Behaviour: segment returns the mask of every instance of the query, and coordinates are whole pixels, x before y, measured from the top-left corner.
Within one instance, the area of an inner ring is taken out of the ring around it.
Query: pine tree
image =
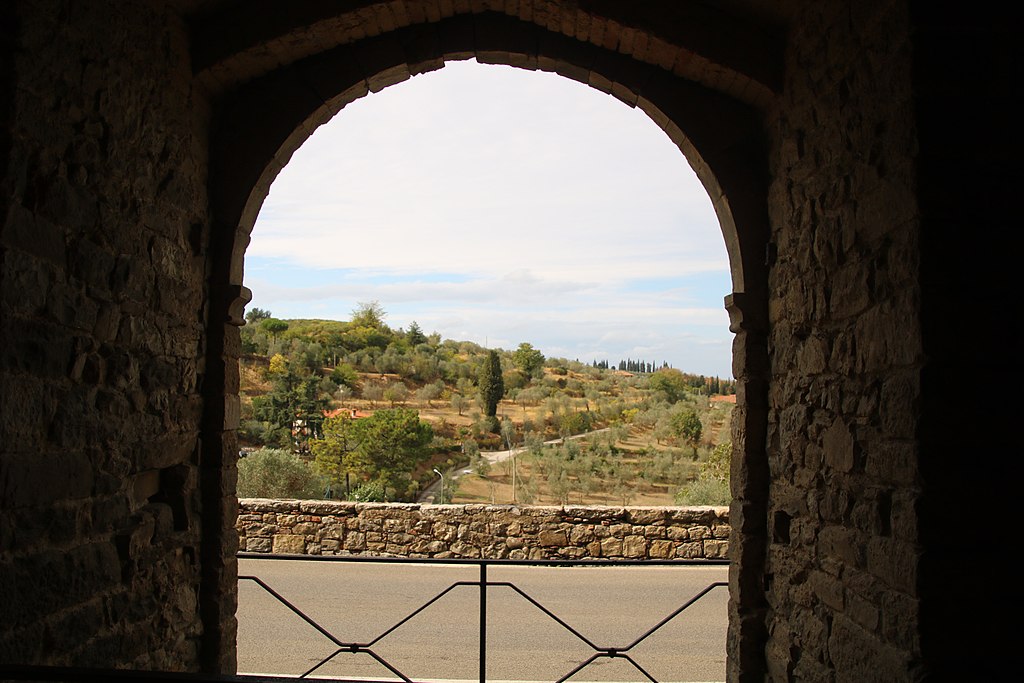
[[[428,341],[421,328],[415,320],[411,322],[408,332],[406,332],[406,337],[412,347],[425,342]]]

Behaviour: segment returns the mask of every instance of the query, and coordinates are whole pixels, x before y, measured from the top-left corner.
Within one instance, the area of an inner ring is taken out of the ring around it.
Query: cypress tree
[[[496,414],[497,406],[504,393],[504,388],[499,355],[496,351],[490,350],[482,366],[479,377],[479,385],[481,397],[484,404],[486,416],[493,418]]]

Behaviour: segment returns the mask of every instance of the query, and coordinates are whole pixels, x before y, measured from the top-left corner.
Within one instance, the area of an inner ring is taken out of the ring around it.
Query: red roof
[[[357,409],[341,408],[333,410],[325,410],[323,415],[327,418],[333,418],[343,414],[348,414],[351,418],[356,419],[368,417],[374,413],[367,411],[362,411]]]

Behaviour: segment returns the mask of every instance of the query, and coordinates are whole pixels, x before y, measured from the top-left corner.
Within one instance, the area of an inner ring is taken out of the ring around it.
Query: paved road
[[[497,451],[483,451],[479,454],[492,465],[502,462],[527,450],[524,446],[507,450]],[[439,493],[440,480],[435,480],[419,494],[418,503],[434,503]],[[608,431],[608,427],[581,434],[570,436],[564,439],[560,438],[544,441],[546,445],[560,444],[567,440],[576,440],[586,438],[593,435]],[[473,469],[464,467],[448,470],[446,473],[456,480],[462,476],[471,473]]]
[[[726,581],[726,566],[612,567],[491,567],[487,570],[489,581],[511,581],[600,647],[624,647],[714,581]],[[344,642],[369,642],[456,581],[475,581],[480,575],[477,567],[456,565],[396,565],[242,559],[239,574],[255,574]],[[478,680],[479,588],[462,585],[379,641],[372,649],[414,680]],[[594,651],[507,587],[488,588],[487,677],[489,681],[552,681],[563,677]],[[658,681],[722,681],[725,677],[725,655],[727,588],[716,588],[629,652]],[[238,671],[246,673],[301,674],[337,648],[250,581],[239,581]],[[367,654],[344,652],[316,673],[325,676],[396,679]],[[603,658],[573,677],[573,681],[637,681],[647,680],[624,660]]]

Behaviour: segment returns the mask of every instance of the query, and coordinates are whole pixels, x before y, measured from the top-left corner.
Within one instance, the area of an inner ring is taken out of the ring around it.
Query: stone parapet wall
[[[240,549],[251,552],[323,555],[380,555],[410,557],[510,559],[722,559],[728,557],[729,519],[728,507],[634,507],[433,505],[254,499],[240,500],[237,528],[240,538]]]

